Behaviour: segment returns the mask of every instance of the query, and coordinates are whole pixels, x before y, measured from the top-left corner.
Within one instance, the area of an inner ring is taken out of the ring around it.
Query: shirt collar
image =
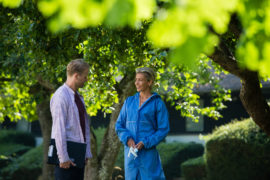
[[[66,87],[67,88],[70,95],[74,96],[75,94],[74,90],[69,87],[66,83],[64,83],[64,87]],[[77,92],[77,94],[80,96],[78,97],[82,97],[78,91]]]
[[[70,94],[74,96],[75,94],[76,93],[72,90],[74,89],[72,89],[65,83],[64,82],[64,87],[66,87],[69,93]]]

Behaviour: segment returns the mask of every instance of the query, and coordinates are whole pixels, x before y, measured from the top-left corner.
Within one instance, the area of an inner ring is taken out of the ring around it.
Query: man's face
[[[82,88],[85,84],[85,83],[88,79],[89,69],[86,69],[83,73],[79,74],[77,73],[75,77],[76,77],[76,85],[78,88]]]

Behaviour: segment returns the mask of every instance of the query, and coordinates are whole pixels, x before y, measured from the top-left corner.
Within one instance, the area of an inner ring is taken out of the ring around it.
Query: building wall
[[[199,143],[204,145],[205,143],[206,142],[202,139],[202,135],[198,134],[183,134],[181,135],[169,135],[165,138],[165,142],[167,143],[178,142],[188,143],[191,142]]]
[[[234,119],[238,119],[245,118],[249,117],[242,104],[239,97],[239,92],[233,92],[232,95],[232,101],[223,103],[228,107],[220,111],[220,112],[223,117],[218,120],[215,120],[211,118],[205,116],[200,118],[200,120],[204,122],[196,123],[192,123],[192,120],[185,118],[181,117],[180,111],[176,110],[167,103],[167,107],[169,111],[170,117],[170,121],[171,129],[170,134],[173,135],[177,135],[175,134],[181,135],[186,134],[211,133],[215,127],[225,124],[229,122]],[[202,94],[201,96],[204,106],[210,106],[210,98],[208,94]],[[190,128],[193,126],[201,126],[200,128],[196,127]]]

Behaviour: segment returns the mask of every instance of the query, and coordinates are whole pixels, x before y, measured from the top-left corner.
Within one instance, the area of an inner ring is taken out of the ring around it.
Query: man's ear
[[[77,79],[79,75],[78,73],[74,73],[74,78]]]

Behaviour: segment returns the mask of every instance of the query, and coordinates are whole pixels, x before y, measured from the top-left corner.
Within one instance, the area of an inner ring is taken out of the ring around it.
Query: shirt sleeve
[[[156,115],[157,129],[155,133],[150,136],[145,137],[142,141],[144,145],[145,148],[148,149],[153,147],[159,144],[166,136],[170,130],[169,123],[169,118],[167,109],[164,103],[161,99],[159,99],[156,106]]]
[[[91,152],[90,139],[90,128],[89,119],[86,115],[86,142],[87,146],[86,153],[86,158],[91,158],[92,156]]]
[[[126,129],[126,125],[127,111],[127,99],[124,103],[124,104],[121,109],[120,113],[116,122],[115,129],[118,136],[121,142],[125,145],[127,145],[127,143],[128,139],[132,137],[132,136],[128,129]]]
[[[85,117],[86,122],[85,131],[86,145],[87,145],[86,148],[86,156],[84,157],[88,158],[91,158],[92,156],[91,151],[90,132],[90,118],[89,120],[88,116],[86,111]],[[83,103],[85,110],[86,110],[86,107],[85,102],[82,96],[80,96],[81,99]]]
[[[67,111],[67,105],[65,102],[63,97],[59,96],[53,96],[52,100],[51,101],[51,113],[53,122],[53,126],[52,130],[55,135],[54,136],[56,145],[57,153],[60,163],[62,163],[70,160],[67,152],[66,135],[66,129]]]

